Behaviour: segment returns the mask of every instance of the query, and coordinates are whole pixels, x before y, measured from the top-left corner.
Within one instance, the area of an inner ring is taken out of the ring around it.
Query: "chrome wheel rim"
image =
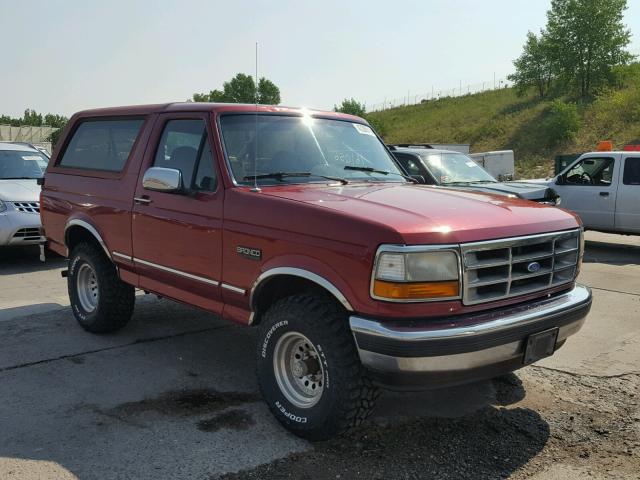
[[[276,380],[281,391],[288,401],[300,408],[309,408],[317,404],[321,397],[324,389],[324,368],[317,350],[311,341],[305,336],[297,332],[288,332],[279,339],[274,349],[273,366]]]
[[[89,313],[93,312],[97,307],[99,299],[99,293],[97,277],[92,266],[84,262],[80,267],[77,274],[77,290],[79,302],[84,310]]]

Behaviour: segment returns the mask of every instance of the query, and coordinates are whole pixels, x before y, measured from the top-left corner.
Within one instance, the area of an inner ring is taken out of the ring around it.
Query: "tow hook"
[[[68,269],[65,269],[60,272],[61,276],[61,277],[66,278],[68,277]]]

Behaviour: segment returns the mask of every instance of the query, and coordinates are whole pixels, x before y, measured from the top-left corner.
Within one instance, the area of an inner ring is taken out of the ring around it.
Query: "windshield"
[[[35,179],[43,177],[48,161],[47,157],[40,152],[30,151],[0,150],[0,179]]]
[[[494,178],[468,156],[460,153],[430,153],[421,155],[425,165],[438,183],[442,184],[457,183],[480,182],[497,182]]]
[[[314,118],[306,116],[264,115],[243,115],[223,115],[220,120],[223,139],[229,163],[236,181],[240,184],[249,185],[254,184],[253,175],[264,176],[277,173],[306,173],[306,175],[274,176],[256,179],[258,185],[270,185],[286,183],[328,182],[325,177],[334,177],[347,180],[398,182],[405,182],[400,171],[382,143],[368,126],[344,121]],[[256,150],[259,159],[255,165]],[[256,149],[256,130],[258,140]]]

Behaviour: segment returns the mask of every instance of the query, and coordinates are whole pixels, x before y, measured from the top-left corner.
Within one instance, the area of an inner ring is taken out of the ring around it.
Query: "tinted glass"
[[[236,181],[242,184],[254,183],[246,176],[285,172],[308,172],[312,176],[259,180],[260,184],[294,183],[326,181],[312,175],[321,175],[368,181],[384,181],[405,182],[398,167],[376,135],[368,126],[344,121],[295,116],[275,115],[223,115],[220,120],[227,157]],[[370,168],[392,173],[386,175],[381,173],[344,170],[346,166]]]
[[[408,173],[410,175],[422,175],[421,169],[418,164],[418,160],[414,158],[409,155],[399,154],[394,154],[394,155]]]
[[[60,166],[86,169],[118,172],[123,169],[143,123],[143,119],[123,119],[121,120],[92,120],[82,122],[76,130],[59,163]]]
[[[0,179],[34,179],[42,177],[49,161],[42,153],[33,151],[0,150]]]
[[[567,184],[578,185],[603,186],[611,186],[614,161],[612,158],[585,158],[569,169],[565,176],[565,181]]]
[[[154,166],[168,168],[173,168],[181,171],[184,186],[190,189],[212,191],[216,189],[216,177],[213,165],[213,157],[208,142],[205,124],[203,120],[188,120],[171,120],[166,123],[155,157]]]
[[[626,185],[640,185],[640,157],[627,157],[625,160],[625,165],[624,169],[623,182]]]

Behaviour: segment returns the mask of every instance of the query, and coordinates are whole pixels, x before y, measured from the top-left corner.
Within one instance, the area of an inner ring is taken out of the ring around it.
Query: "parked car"
[[[562,196],[562,207],[576,212],[582,220],[586,229],[615,233],[640,234],[640,151],[600,151],[585,153],[575,160],[558,175],[539,184],[551,187]]]
[[[112,332],[125,326],[133,313],[135,288],[199,307],[240,324],[258,328],[256,350],[258,383],[265,401],[278,420],[293,433],[312,440],[329,438],[360,422],[372,411],[378,386],[415,389],[443,387],[504,374],[552,354],[580,329],[592,303],[590,289],[576,284],[583,248],[581,224],[574,214],[508,196],[419,185],[407,180],[384,144],[363,119],[345,114],[266,106],[188,103],[101,109],[76,113],[71,119],[48,167],[42,191],[42,219],[50,248],[69,258],[67,277],[72,312],[81,326],[92,333]]]
[[[418,178],[421,183],[466,189],[502,195],[509,195],[550,205],[560,205],[561,198],[554,189],[542,184],[523,181],[517,181],[499,182],[470,157],[459,152],[445,150],[429,149],[418,147],[398,147],[391,145],[391,151],[407,173]]]
[[[39,151],[40,152],[47,158],[47,162],[49,158],[50,160],[51,155],[49,151],[44,146],[20,141],[10,142],[4,141],[0,141],[0,143],[10,143],[14,145],[21,145],[29,147]]]
[[[42,177],[47,166],[48,159],[37,149],[28,145],[5,142],[0,142],[0,246],[38,244],[44,241],[41,230],[39,197],[40,188],[36,180]]]

